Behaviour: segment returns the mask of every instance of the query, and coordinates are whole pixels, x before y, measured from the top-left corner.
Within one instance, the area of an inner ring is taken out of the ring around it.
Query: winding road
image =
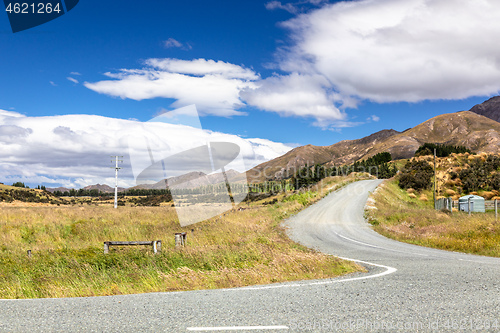
[[[19,300],[0,300],[0,331],[13,332],[187,332],[191,331],[276,332],[324,332],[347,331],[376,332],[380,331],[443,332],[500,331],[500,259],[448,252],[401,243],[386,238],[374,232],[364,220],[363,211],[369,192],[375,190],[381,181],[371,180],[354,183],[332,194],[288,220],[286,224],[291,238],[305,245],[333,255],[357,261],[368,269],[368,273],[359,273],[335,279],[308,281],[231,289],[83,298]]]

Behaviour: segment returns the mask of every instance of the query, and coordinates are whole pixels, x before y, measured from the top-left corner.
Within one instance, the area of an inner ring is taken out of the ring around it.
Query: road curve
[[[362,181],[350,185],[332,194],[288,220],[286,224],[290,237],[298,242],[326,253],[358,261],[368,268],[369,273],[360,273],[336,279],[319,280],[231,289],[86,298],[20,300],[0,300],[0,331],[13,332],[103,332],[175,332],[231,330],[241,332],[268,332],[401,331],[421,332],[440,331],[500,331],[500,259],[449,252],[415,246],[390,240],[374,232],[363,219],[363,208],[369,193],[379,185],[381,181]]]

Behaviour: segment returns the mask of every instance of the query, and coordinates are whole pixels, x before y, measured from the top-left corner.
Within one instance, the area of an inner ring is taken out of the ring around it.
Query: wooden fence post
[[[469,196],[468,201],[468,211],[470,217],[471,214],[471,199]]]
[[[31,250],[27,250],[28,259],[29,258],[33,257],[32,256],[32,251]]]
[[[498,221],[498,199],[495,199],[494,203],[495,211],[495,221]]]
[[[187,233],[185,232],[181,233],[175,233],[175,246],[176,248],[181,246],[185,246],[187,235]]]
[[[109,252],[109,244],[108,242],[104,242],[104,254],[108,254]]]
[[[161,240],[157,240],[152,242],[153,247],[153,251],[155,254],[161,251]]]

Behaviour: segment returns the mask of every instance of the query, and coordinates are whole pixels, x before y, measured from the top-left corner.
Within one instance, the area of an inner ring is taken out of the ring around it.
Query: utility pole
[[[118,167],[118,162],[123,162],[123,160],[118,158],[123,158],[123,156],[110,156],[115,158],[115,168],[114,166],[115,172],[115,189],[114,204],[114,208],[116,209],[118,205],[117,202],[118,184],[118,170],[122,168]],[[114,160],[110,161],[113,162],[113,161]]]
[[[434,148],[434,191],[433,195],[434,199],[434,206],[436,209],[436,199],[437,195],[436,178],[436,148]]]

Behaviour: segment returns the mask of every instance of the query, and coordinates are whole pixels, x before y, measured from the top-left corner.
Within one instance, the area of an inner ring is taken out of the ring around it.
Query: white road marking
[[[389,249],[377,246],[362,242],[354,240],[345,236],[341,235],[334,231],[335,234],[339,237],[352,242],[360,244],[366,246],[374,248],[376,248],[388,251],[403,253],[408,254],[408,252],[391,249]],[[413,255],[417,255],[422,256],[429,257],[429,255],[416,253],[410,253]]]
[[[187,331],[228,331],[249,330],[286,330],[290,329],[286,326],[230,326],[228,327],[189,327],[188,326]]]
[[[355,281],[368,279],[377,278],[394,273],[398,270],[397,269],[389,266],[382,265],[359,260],[355,259],[342,257],[337,257],[341,259],[363,264],[382,268],[386,269],[386,271],[372,275],[359,277],[342,279],[334,280],[326,280],[314,282],[299,283],[289,284],[271,285],[258,287],[246,287],[230,289],[224,289],[225,291],[246,290],[259,290],[274,289],[283,288],[300,287],[316,285],[324,285],[338,283]]]

